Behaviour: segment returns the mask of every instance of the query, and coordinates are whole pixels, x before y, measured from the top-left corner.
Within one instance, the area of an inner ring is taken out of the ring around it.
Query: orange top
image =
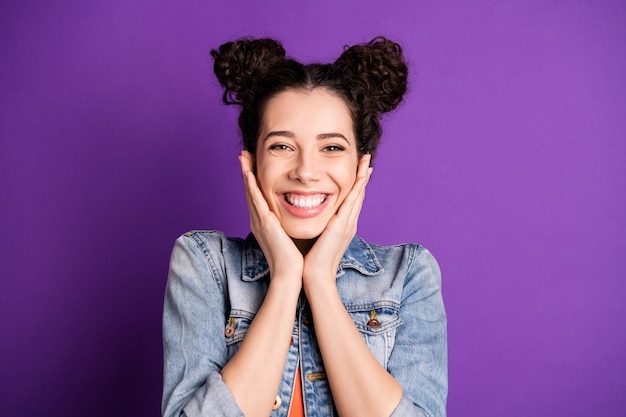
[[[304,417],[304,408],[303,401],[302,384],[300,370],[299,366],[296,370],[296,377],[294,389],[291,406],[289,414],[289,417]]]

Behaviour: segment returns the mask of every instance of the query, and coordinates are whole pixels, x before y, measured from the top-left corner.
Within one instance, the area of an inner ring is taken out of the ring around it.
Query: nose
[[[307,183],[314,182],[318,180],[320,176],[320,165],[314,152],[306,152],[302,150],[298,152],[298,157],[294,159],[294,165],[291,174],[291,178],[306,184]]]

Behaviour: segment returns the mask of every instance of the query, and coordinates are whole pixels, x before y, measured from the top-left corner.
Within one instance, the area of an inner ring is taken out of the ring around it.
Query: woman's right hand
[[[253,170],[253,159],[251,154],[244,150],[239,158],[240,160],[250,218],[250,227],[266,258],[270,271],[272,281],[281,280],[286,280],[297,285],[299,290],[302,284],[302,275],[304,262],[303,257],[295,244],[282,227],[278,219],[270,209],[257,183]]]

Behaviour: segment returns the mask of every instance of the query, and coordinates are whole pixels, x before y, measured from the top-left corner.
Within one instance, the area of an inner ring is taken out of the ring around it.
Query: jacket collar
[[[350,268],[355,270],[366,276],[375,276],[380,274],[384,271],[372,248],[369,244],[359,237],[355,236],[350,243],[340,262],[337,272],[337,279],[345,273],[344,268]],[[250,233],[243,242],[242,265],[242,281],[256,281],[269,274],[269,267],[264,255],[252,233]]]

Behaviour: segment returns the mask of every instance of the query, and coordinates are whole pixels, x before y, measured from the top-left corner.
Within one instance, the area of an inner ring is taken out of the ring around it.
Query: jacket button
[[[380,325],[380,323],[378,319],[376,318],[376,314],[375,310],[371,310],[373,311],[370,311],[370,318],[368,322],[368,325],[372,328],[378,328]]]
[[[282,402],[281,398],[278,396],[276,396],[275,402],[272,408],[274,410],[276,410],[281,406]]]
[[[311,382],[318,381],[316,380],[321,380],[326,378],[326,373],[324,372],[319,372],[317,373],[310,373],[306,375],[307,380]]]
[[[231,316],[228,320],[228,325],[225,329],[225,333],[224,331],[226,337],[231,337],[234,335],[236,326],[236,322],[234,318],[232,317]]]

